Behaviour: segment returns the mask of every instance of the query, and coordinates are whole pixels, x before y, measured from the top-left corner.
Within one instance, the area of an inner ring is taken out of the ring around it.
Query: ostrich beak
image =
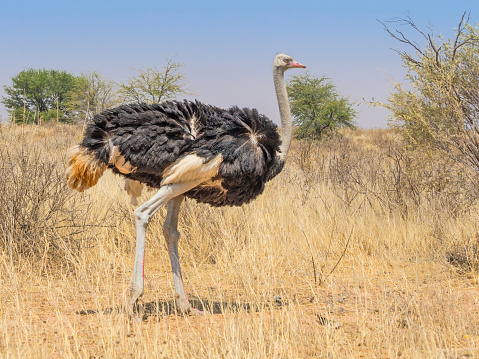
[[[289,65],[293,68],[306,68],[306,66],[298,62],[290,62]]]

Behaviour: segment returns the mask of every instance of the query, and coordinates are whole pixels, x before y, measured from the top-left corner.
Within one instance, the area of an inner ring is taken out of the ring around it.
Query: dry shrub
[[[75,132],[74,128],[70,128],[50,125],[46,127],[17,127],[7,129],[5,125],[0,133],[0,202],[0,246],[13,264],[18,263],[23,259],[30,258],[31,262],[46,267],[52,261],[56,264],[66,264],[88,245],[88,239],[83,235],[86,230],[99,222],[88,215],[88,208],[90,204],[81,197],[75,195],[66,185],[64,171],[64,154],[65,144]],[[69,136],[65,137],[54,135],[60,130]]]
[[[479,271],[479,234],[476,233],[476,238],[469,238],[465,241],[459,245],[452,246],[446,253],[445,256],[446,260],[460,272],[464,273],[468,273],[472,271]]]
[[[466,212],[476,203],[478,197],[475,188],[476,176],[463,165],[439,153],[423,153],[419,151],[409,151],[404,149],[398,138],[389,130],[372,130],[367,137],[359,131],[343,131],[321,143],[301,141],[294,144],[291,159],[301,173],[300,181],[304,194],[309,196],[319,183],[327,185],[349,208],[367,205],[384,214],[399,214],[405,218],[411,215],[456,217]]]

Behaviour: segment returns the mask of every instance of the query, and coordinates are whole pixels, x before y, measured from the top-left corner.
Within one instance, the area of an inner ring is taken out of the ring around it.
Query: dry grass
[[[37,127],[6,127],[0,127],[0,181],[3,211],[0,215],[0,356],[7,358],[112,358],[116,357],[281,358],[356,358],[442,358],[479,357],[479,293],[477,272],[454,269],[444,258],[451,248],[476,240],[479,209],[469,193],[465,173],[449,165],[447,182],[432,165],[426,180],[417,174],[391,132],[382,130],[343,132],[342,136],[318,148],[296,142],[290,161],[281,175],[268,184],[265,194],[252,203],[240,208],[212,208],[186,200],[180,220],[181,241],[180,248],[188,295],[195,304],[213,313],[204,317],[180,317],[172,314],[172,281],[161,229],[164,210],[156,215],[147,233],[146,286],[142,303],[148,318],[141,324],[130,324],[120,311],[131,277],[134,246],[133,208],[122,188],[122,179],[106,173],[97,186],[82,194],[67,191],[63,177],[66,147],[79,141],[81,128],[65,126]],[[443,187],[431,182],[438,175]],[[16,212],[9,209],[15,203]]]

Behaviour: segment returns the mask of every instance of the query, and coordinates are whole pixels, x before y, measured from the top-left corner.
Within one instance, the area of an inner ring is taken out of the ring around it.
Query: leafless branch
[[[343,251],[340,257],[334,266],[324,280],[325,280],[332,274],[339,264],[343,258],[347,250],[354,230],[354,226],[351,230],[350,234],[346,243]]]
[[[418,29],[414,22],[408,17],[407,19],[395,18],[388,20],[384,21],[376,20],[382,24],[385,31],[392,37],[402,43],[412,46],[419,54],[424,55],[424,54],[419,46],[416,42],[412,41],[404,35],[404,33],[396,29],[394,33],[386,24],[390,24],[397,23],[401,26],[405,26],[405,25],[409,26],[415,30],[420,34],[428,41],[428,37],[422,31]],[[397,49],[396,52],[401,53]]]

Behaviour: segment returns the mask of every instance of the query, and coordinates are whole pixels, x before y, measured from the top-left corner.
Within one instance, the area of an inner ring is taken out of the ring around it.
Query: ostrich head
[[[290,56],[286,54],[277,54],[275,58],[273,64],[273,66],[278,68],[282,70],[283,72],[289,69],[294,68],[305,68],[307,67],[297,62]]]

